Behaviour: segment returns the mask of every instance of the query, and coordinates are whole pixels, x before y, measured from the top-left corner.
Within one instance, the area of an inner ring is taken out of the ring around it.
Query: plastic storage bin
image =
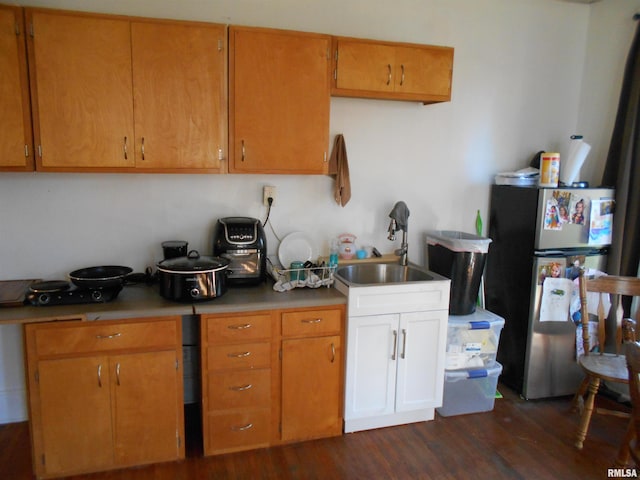
[[[445,370],[455,370],[473,368],[491,368],[496,363],[496,359],[500,335],[505,323],[503,318],[491,312],[478,307],[473,314],[462,316],[449,316],[448,325]]]
[[[451,280],[449,313],[453,315],[467,315],[475,312],[479,288],[484,268],[486,257],[491,239],[456,231],[435,231],[427,233],[428,256],[428,268],[436,273],[445,276]]]
[[[494,407],[498,378],[502,371],[502,365],[496,362],[493,368],[487,369],[477,369],[453,371],[445,371],[445,377],[443,399],[443,406],[435,410],[443,417],[458,415],[491,411]]]

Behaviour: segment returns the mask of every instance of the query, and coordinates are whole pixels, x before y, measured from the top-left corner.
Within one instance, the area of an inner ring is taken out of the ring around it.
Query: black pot
[[[197,251],[191,250],[187,256],[163,260],[157,264],[160,293],[164,298],[175,301],[201,301],[210,300],[223,295],[227,289],[227,269],[230,262],[219,257],[201,257]]]
[[[73,271],[69,275],[70,280],[76,285],[80,287],[91,288],[110,288],[123,286],[127,277],[132,271],[131,267],[119,266],[99,266],[86,268]]]

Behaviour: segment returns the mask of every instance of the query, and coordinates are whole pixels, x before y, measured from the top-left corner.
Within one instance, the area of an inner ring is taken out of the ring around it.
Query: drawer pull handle
[[[121,336],[121,333],[114,333],[116,334],[106,335],[96,335],[96,338],[99,339],[111,339],[116,338]]]
[[[127,144],[127,138],[125,135],[124,140],[124,144],[123,149],[124,159],[126,160],[128,159]]]
[[[251,389],[254,386],[251,384],[248,384],[240,386],[235,386],[229,387],[229,390],[236,391],[243,391]]]
[[[401,77],[400,86],[402,86],[404,85],[405,75],[405,68],[403,64],[401,66]]]
[[[251,352],[249,351],[245,351],[247,352],[243,352],[231,353],[227,354],[228,357],[233,358],[240,358],[247,357],[251,355]]]
[[[97,370],[98,385],[101,389],[102,385],[102,383],[101,374],[102,366],[103,365],[99,364]]]
[[[228,325],[227,328],[229,329],[236,330],[240,330],[247,329],[252,327],[252,324],[246,323],[248,324],[242,324]]]
[[[233,426],[230,428],[234,431],[245,431],[250,429],[253,428],[253,424],[252,423],[248,423],[248,424],[241,426]]]
[[[390,85],[392,77],[392,69],[390,64],[387,65],[388,71],[388,76],[387,80],[386,85]]]
[[[322,318],[316,318],[314,319],[305,319],[301,320],[302,323],[311,324],[316,324],[321,322],[322,320]]]

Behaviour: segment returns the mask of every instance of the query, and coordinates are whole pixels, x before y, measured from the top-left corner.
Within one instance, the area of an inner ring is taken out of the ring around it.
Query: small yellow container
[[[545,152],[540,155],[540,175],[539,186],[544,187],[557,188],[559,180],[560,158],[560,153]]]

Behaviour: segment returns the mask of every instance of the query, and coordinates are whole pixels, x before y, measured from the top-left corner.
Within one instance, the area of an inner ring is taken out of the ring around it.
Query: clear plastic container
[[[445,417],[450,416],[490,411],[494,408],[498,379],[502,371],[502,365],[496,362],[494,368],[478,370],[474,369],[454,371],[445,371],[445,377],[443,399],[443,406],[437,409],[438,414]]]
[[[478,307],[473,314],[461,316],[450,316],[448,321],[447,342],[445,365],[446,370],[455,370],[475,368],[491,368],[495,365],[500,336],[505,323],[502,317]]]

